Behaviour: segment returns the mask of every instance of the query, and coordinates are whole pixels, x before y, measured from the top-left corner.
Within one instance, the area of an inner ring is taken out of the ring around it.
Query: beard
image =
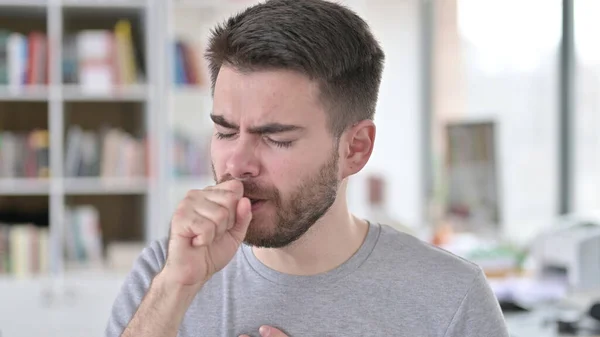
[[[317,172],[304,179],[288,197],[284,198],[275,187],[262,185],[250,180],[242,181],[244,188],[244,196],[248,196],[254,199],[266,200],[274,206],[275,214],[269,217],[266,212],[252,216],[244,242],[250,246],[266,248],[281,248],[289,245],[304,235],[329,209],[336,199],[339,183],[338,172],[337,149],[329,161],[320,167]],[[216,182],[222,182],[233,179],[230,175],[218,180],[213,166],[213,175]]]

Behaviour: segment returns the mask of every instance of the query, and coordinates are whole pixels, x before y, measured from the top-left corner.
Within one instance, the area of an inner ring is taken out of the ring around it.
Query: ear
[[[374,122],[370,120],[364,120],[354,125],[343,134],[340,143],[340,167],[343,179],[359,172],[367,163],[371,155],[373,150],[376,132],[376,128]]]

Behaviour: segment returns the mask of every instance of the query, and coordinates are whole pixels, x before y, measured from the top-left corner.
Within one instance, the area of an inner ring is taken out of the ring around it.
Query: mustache
[[[279,198],[279,193],[275,188],[271,187],[264,186],[255,181],[249,180],[239,180],[242,182],[244,190],[244,197],[250,197],[254,199],[275,199]],[[219,184],[227,181],[236,179],[228,175],[218,181]]]

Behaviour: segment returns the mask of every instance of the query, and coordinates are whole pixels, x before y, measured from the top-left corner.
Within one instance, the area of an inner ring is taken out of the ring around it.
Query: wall
[[[387,208],[393,217],[411,227],[422,225],[422,174],[420,152],[421,98],[420,85],[420,73],[422,69],[420,58],[420,6],[418,0],[369,0],[348,2],[370,25],[386,54],[386,64],[381,86],[375,121],[377,126],[376,145],[369,163],[362,171],[350,180],[348,198],[350,208],[357,216],[368,217],[365,177],[372,173],[384,174],[389,184],[386,189]]]
[[[544,227],[551,225],[558,211],[557,189],[558,173],[558,44],[560,36],[560,1],[544,2],[544,12],[539,13],[540,2],[524,3],[518,12],[511,11],[512,7],[500,2],[482,2],[478,0],[449,0],[437,2],[436,23],[436,61],[435,114],[438,118],[436,137],[442,135],[442,125],[448,121],[496,121],[498,128],[496,143],[501,215],[500,228],[504,235],[518,241],[527,240]],[[443,151],[443,142],[438,139],[438,152]],[[504,24],[509,16],[512,22],[508,27]],[[531,18],[535,16],[537,24],[531,25]]]
[[[600,13],[600,2],[592,0],[579,0],[574,2],[574,40],[576,55],[574,98],[575,102],[574,136],[573,145],[575,149],[573,159],[573,168],[575,176],[574,183],[574,191],[573,209],[578,212],[588,212],[594,209],[600,209],[600,150],[600,136],[598,132],[600,128],[600,49],[597,40],[597,33],[600,28],[598,17]]]

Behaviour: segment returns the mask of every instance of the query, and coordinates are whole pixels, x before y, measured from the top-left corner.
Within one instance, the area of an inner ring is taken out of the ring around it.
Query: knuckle
[[[204,232],[207,229],[205,225],[205,219],[199,216],[194,216],[191,220],[190,222],[192,227],[197,234]]]
[[[211,190],[210,189],[210,193],[213,193],[221,195],[225,197],[234,196],[234,192],[231,191],[231,190],[220,188],[215,188]]]
[[[218,207],[220,208],[216,211],[216,215],[215,216],[218,223],[223,223],[228,221],[229,219],[229,214],[228,210],[223,207]]]
[[[204,218],[197,217],[192,221],[192,225],[194,228],[194,232],[199,239],[202,243],[207,244],[212,240],[214,232],[214,225]]]
[[[178,223],[186,219],[187,217],[187,208],[179,206],[175,211],[174,211],[172,219],[173,222]]]
[[[225,199],[229,202],[234,202],[238,200],[239,199],[236,195],[235,193],[228,191],[229,192],[225,195]]]
[[[184,200],[193,200],[199,196],[200,194],[201,196],[202,191],[196,190],[188,190],[185,196]]]

